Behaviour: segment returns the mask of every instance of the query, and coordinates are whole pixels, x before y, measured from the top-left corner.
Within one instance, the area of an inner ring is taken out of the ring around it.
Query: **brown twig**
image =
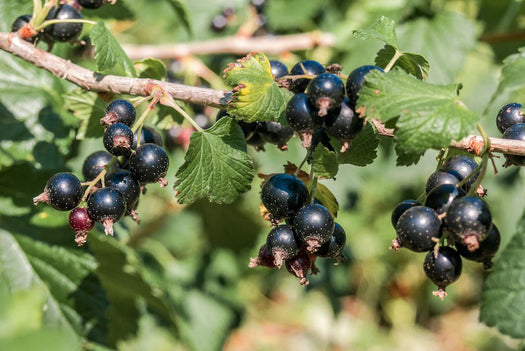
[[[209,89],[148,79],[133,78],[100,74],[77,65],[69,61],[42,50],[23,40],[15,33],[0,33],[0,50],[6,51],[50,72],[56,76],[69,81],[84,89],[97,92],[108,92],[141,96],[149,96],[153,87],[159,86],[168,94],[177,100],[219,108],[225,106],[225,95],[231,91]],[[525,141],[496,138],[489,138],[491,143],[491,152],[502,153],[525,156]],[[450,147],[467,151],[473,153],[483,145],[483,140],[481,136],[473,135],[451,143]],[[394,137],[393,129],[387,128],[378,120],[371,120],[381,136]]]
[[[525,141],[496,138],[489,138],[491,145],[490,152],[501,153],[525,156]],[[452,141],[449,147],[465,151],[476,154],[478,149],[483,147],[483,137],[476,135],[470,135],[458,141]],[[387,128],[379,121],[375,119],[371,119],[371,122],[375,127],[379,135],[387,137],[394,137],[394,129]]]
[[[223,106],[223,100],[227,91],[195,87],[149,79],[142,79],[100,74],[84,68],[38,48],[18,37],[17,33],[0,33],[0,49],[6,51],[50,72],[56,76],[71,82],[86,90],[98,92],[106,92],[144,96],[150,95],[152,86],[159,86],[167,93],[177,100],[217,107]]]
[[[335,38],[332,33],[313,32],[276,36],[249,37],[234,36],[192,43],[169,44],[159,45],[123,45],[124,49],[130,58],[134,60],[150,57],[161,59],[165,59],[183,57],[189,55],[205,55],[223,53],[228,53],[238,55],[245,55],[253,51],[264,52],[267,54],[277,54],[288,51],[305,50],[314,48],[318,46],[331,46],[335,45]]]

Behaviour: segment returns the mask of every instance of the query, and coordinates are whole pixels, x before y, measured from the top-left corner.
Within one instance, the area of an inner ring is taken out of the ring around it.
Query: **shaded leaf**
[[[337,156],[335,152],[330,150],[321,144],[318,144],[312,154],[312,166],[315,173],[318,177],[333,178],[337,174],[338,170]]]
[[[363,167],[373,162],[377,156],[377,149],[379,142],[375,128],[369,123],[367,123],[362,132],[357,135],[350,143],[349,149],[344,152],[340,152],[342,144],[341,142],[334,138],[330,139],[337,153],[337,162],[340,164],[351,164],[357,166]]]
[[[188,31],[188,33],[192,34],[192,26],[190,13],[189,13],[187,4],[186,0],[168,0],[168,2],[172,7],[182,21],[186,30]]]
[[[140,78],[147,78],[159,80],[165,80],[167,73],[167,69],[165,64],[161,61],[157,59],[151,58],[147,58],[142,60],[134,62],[135,68],[137,72],[137,76]]]
[[[76,89],[71,92],[64,95],[65,107],[73,112],[76,117],[81,120],[81,124],[76,136],[79,139],[99,137],[103,134],[103,129],[100,123],[100,119],[105,116],[105,109],[107,104],[96,92],[88,92],[81,89]]]
[[[415,54],[397,51],[395,47],[386,44],[385,47],[378,52],[374,63],[381,68],[385,68],[390,62],[396,54],[401,56],[396,61],[393,67],[399,67],[410,74],[421,80],[425,80],[428,75],[430,67],[428,61],[423,56]]]

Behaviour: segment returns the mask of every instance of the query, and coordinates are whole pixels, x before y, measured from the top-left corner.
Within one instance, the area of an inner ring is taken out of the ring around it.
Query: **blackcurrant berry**
[[[319,117],[316,111],[312,110],[308,101],[308,96],[304,93],[298,93],[291,98],[287,104],[286,109],[286,116],[289,126],[298,133],[300,134],[303,145],[306,148],[310,147],[311,143],[312,133],[318,128],[322,126],[323,118]]]
[[[47,26],[44,30],[45,34],[52,40],[55,41],[66,42],[75,39],[80,33],[83,27],[82,23],[58,23]],[[81,19],[83,18],[79,10],[69,5],[65,4],[51,9],[46,19],[61,20],[70,20]]]
[[[296,240],[294,231],[292,227],[285,224],[286,225],[281,225],[272,229],[269,234],[267,238],[266,244],[268,249],[272,254],[274,258],[274,265],[280,268],[285,260],[289,259],[296,255],[299,251],[300,246],[297,240]]]
[[[437,242],[433,241],[441,236],[441,221],[436,212],[432,209],[425,206],[415,206],[408,209],[402,214],[397,222],[396,231],[397,237],[393,242],[392,248],[397,249],[404,247],[416,252],[422,252],[430,250],[434,247]]]
[[[94,220],[100,222],[104,225],[106,235],[113,235],[113,224],[123,217],[126,211],[126,205],[124,197],[120,192],[112,188],[106,187],[97,190],[92,194],[89,197],[87,201],[87,208],[89,216]]]
[[[134,133],[132,149],[136,150],[138,142],[141,146],[142,144],[151,143],[156,144],[162,147],[163,145],[163,141],[161,136],[159,132],[155,128],[148,126],[143,126],[140,130],[140,139],[137,132]]]
[[[210,29],[215,32],[219,33],[225,30],[228,22],[226,17],[222,14],[219,14],[214,17],[210,25]]]
[[[328,241],[334,231],[335,226],[332,214],[323,206],[319,204],[310,204],[301,208],[294,217],[294,228],[300,240],[306,244],[306,250],[314,254],[319,248],[322,245]]]
[[[99,121],[103,126],[107,126],[118,123],[122,123],[130,127],[132,126],[135,121],[136,117],[136,111],[133,105],[126,100],[120,99],[112,101],[106,108],[105,111],[105,116]]]
[[[346,90],[350,103],[349,103],[351,107],[355,108],[359,94],[366,76],[371,70],[378,70],[382,72],[384,71],[380,67],[371,65],[366,65],[357,68],[350,73],[347,79],[346,84]]]
[[[456,281],[462,273],[462,263],[460,255],[453,248],[445,246],[446,247],[441,246],[437,252],[437,258],[433,249],[426,256],[424,263],[424,271],[428,278],[438,287],[438,291],[432,293],[442,299],[446,296],[445,288],[449,285]]]
[[[269,60],[272,74],[273,75],[275,80],[276,80],[289,74],[288,68],[281,62],[276,60]]]
[[[40,202],[45,202],[51,205],[55,209],[61,211],[68,211],[74,209],[80,203],[82,196],[82,186],[80,180],[73,174],[65,172],[61,172],[53,175],[47,182],[43,193],[33,199],[35,205]]]
[[[466,195],[464,191],[456,186],[451,184],[444,184],[434,188],[432,191],[431,190],[428,194],[425,202],[425,206],[432,208],[439,215],[444,214],[447,210],[451,203],[457,198]]]
[[[155,144],[144,144],[137,148],[130,158],[130,169],[135,179],[136,179],[141,183],[150,183],[159,182],[161,186],[167,186],[167,181],[162,177],[166,176],[169,166],[169,159],[163,148]]]
[[[473,251],[468,251],[468,246],[460,242],[455,242],[456,249],[460,255],[469,260],[483,263],[484,269],[489,269],[493,266],[492,260],[499,248],[501,239],[499,231],[496,225],[492,224],[492,225],[487,236],[484,240],[479,243],[479,248]]]
[[[521,140],[525,140],[525,123],[519,123],[513,125],[507,129],[504,133],[502,138],[504,139]],[[525,156],[514,155],[508,154],[504,154],[506,161],[504,165],[506,167],[512,165],[521,166],[525,166]]]
[[[15,19],[11,26],[11,32],[17,32],[31,21],[32,17],[31,15],[22,15]],[[24,38],[24,40],[29,41],[27,42],[33,43],[36,41],[39,36],[40,35],[35,35],[33,36],[28,38]]]
[[[331,73],[322,73],[311,80],[306,89],[306,93],[312,106],[314,106],[318,111],[318,115],[322,117],[327,115],[328,111],[338,107],[343,101],[345,90],[344,82],[336,75]]]
[[[115,123],[117,124],[110,125],[105,131],[103,138],[103,143],[107,151],[113,155],[118,156],[129,155],[133,142],[133,133],[130,127],[122,123]]]
[[[95,179],[106,167],[112,159],[113,155],[105,151],[96,151],[88,156],[83,162],[82,171],[83,176],[85,181],[91,181]],[[112,169],[120,168],[120,162],[116,159],[112,165]],[[110,169],[108,172],[112,171]]]
[[[450,184],[454,185],[458,184],[460,180],[456,176],[451,173],[450,173],[443,171],[435,171],[435,172],[431,174],[427,180],[426,186],[425,189],[426,193],[428,194],[431,190],[440,185],[446,184]]]
[[[340,224],[335,223],[334,231],[331,236],[329,240],[320,247],[316,253],[317,256],[322,257],[336,258],[340,261],[344,261],[344,256],[342,256],[342,252],[345,247],[346,241],[346,235],[344,230]]]
[[[308,190],[305,184],[300,179],[293,175],[284,173],[271,176],[264,184],[261,191],[261,199],[263,204],[270,214],[277,220],[288,217],[294,216],[297,211],[306,204],[308,197]]]
[[[396,206],[393,210],[391,216],[391,221],[394,228],[396,228],[399,219],[404,212],[410,208],[423,205],[419,202],[415,200],[405,200],[396,205]]]
[[[518,103],[511,103],[506,105],[501,108],[497,115],[496,122],[498,128],[501,133],[504,133],[507,129],[513,125],[520,123],[525,123],[525,115],[522,109],[522,104]]]
[[[104,5],[106,2],[106,0],[77,0],[78,4],[84,8],[89,9],[97,9]]]
[[[323,128],[319,128],[314,131],[314,132],[312,136],[312,148],[315,149],[315,148],[318,144],[322,144],[325,147],[331,151],[335,151],[334,147],[331,144],[330,138],[325,129]]]
[[[324,121],[328,133],[344,143],[341,152],[345,152],[349,147],[349,142],[359,134],[363,129],[365,124],[365,120],[361,118],[345,103],[341,103],[339,107],[329,112],[325,118]]]
[[[122,169],[119,169],[115,171],[106,175],[105,180],[106,186],[114,189],[119,191],[124,197],[127,208],[131,209],[135,204],[138,200],[141,192],[140,184],[132,175],[130,171]]]
[[[312,262],[311,255],[307,252],[305,250],[301,250],[298,254],[291,258],[285,261],[285,265],[289,273],[295,276],[300,279],[300,284],[304,286],[308,285],[310,283],[306,277],[308,273],[312,266]]]
[[[465,178],[470,177],[464,184],[464,189],[467,191],[477,179],[479,175],[479,170],[477,173],[473,174],[477,168],[478,164],[475,160],[467,156],[457,155],[447,160],[440,170],[449,173],[453,175],[461,181]],[[472,174],[474,175],[470,176]]]
[[[446,212],[445,223],[447,228],[455,242],[461,242],[466,245],[471,252],[479,247],[479,242],[485,239],[488,234],[492,221],[492,217],[488,205],[482,200],[474,197],[464,196],[455,199],[450,205]]]
[[[257,122],[247,122],[240,120],[236,120],[237,123],[241,128],[243,132],[245,139],[249,139],[255,132],[257,128],[258,124]],[[217,113],[216,121],[217,121],[226,116],[231,117],[226,110],[220,110],[218,114]]]
[[[89,217],[87,209],[83,207],[77,207],[70,212],[68,221],[70,226],[75,233],[75,240],[78,246],[82,246],[86,241],[87,233],[93,229],[95,222],[92,218]]]
[[[324,73],[325,71],[324,67],[318,62],[313,60],[303,60],[293,66],[289,73],[292,75],[308,75],[315,76]],[[292,80],[290,86],[290,90],[295,93],[304,92],[307,86],[311,79],[305,78],[297,78],[299,79]]]
[[[258,151],[262,151],[264,150],[264,146],[266,142],[258,131],[258,125],[257,128],[255,132],[246,140],[247,144],[252,146]]]
[[[268,122],[262,122],[257,126],[257,131],[266,142],[277,145],[280,149],[284,150],[287,148],[286,143],[292,138],[294,131],[290,126],[283,126],[277,122],[270,121]]]
[[[274,258],[272,254],[268,249],[267,245],[263,244],[260,248],[258,252],[258,255],[254,258],[250,258],[249,267],[250,268],[254,268],[260,266],[269,267],[267,268],[272,268],[276,267],[274,262]]]

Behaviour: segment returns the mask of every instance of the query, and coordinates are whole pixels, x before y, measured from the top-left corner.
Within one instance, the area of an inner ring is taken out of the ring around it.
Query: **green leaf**
[[[206,197],[209,201],[219,203],[231,203],[242,193],[250,189],[254,171],[253,161],[246,152],[246,142],[241,129],[232,118],[224,117],[217,122],[210,128],[202,132],[196,132],[191,135],[189,147],[185,156],[185,162],[179,169],[176,175],[177,179],[174,187],[178,193],[177,198],[180,203],[191,203],[200,198]]]
[[[400,56],[392,67],[399,67],[410,74],[421,80],[425,80],[428,75],[430,66],[427,60],[423,56],[415,54],[403,52],[399,52],[396,48],[390,45],[385,45],[385,47],[378,52],[375,61],[376,65],[382,68],[386,68],[396,54]]]
[[[235,86],[233,97],[228,106],[228,113],[248,122],[278,120],[285,112],[286,104],[293,94],[288,90],[280,88],[274,80],[271,70],[268,58],[262,53],[255,53],[237,61],[235,64],[231,64],[224,72],[224,76],[226,80],[230,85]]]
[[[428,80],[433,83],[444,84],[448,84],[453,80],[455,76],[462,68],[467,54],[473,49],[476,42],[476,38],[475,25],[473,21],[458,13],[448,13],[438,13],[434,18],[426,18],[422,17],[403,23],[397,27],[397,32],[399,40],[399,46],[405,51],[417,53],[424,56],[428,61],[432,63],[432,69],[430,70]]]
[[[496,326],[501,332],[514,338],[525,338],[525,316],[522,312],[525,304],[525,262],[523,258],[525,254],[525,212],[517,225],[517,232],[505,248],[496,264],[484,283],[480,315],[480,320],[489,326]]]
[[[137,298],[142,298],[151,311],[162,317],[163,322],[173,326],[174,316],[174,307],[165,290],[158,288],[146,280],[142,267],[143,263],[134,251],[114,238],[97,233],[93,233],[88,236],[88,242],[98,262],[96,273],[105,291],[109,304],[106,316],[108,320],[108,340],[111,345],[117,342],[128,338],[136,333],[140,314],[136,304]]]
[[[396,125],[394,136],[398,153],[412,156],[398,159],[398,164],[406,165],[411,164],[416,157],[423,154],[429,148],[437,149],[448,146],[452,140],[459,140],[468,135],[479,118],[477,114],[467,108],[457,96],[460,85],[450,85],[444,86],[428,84],[412,77],[399,70],[386,73],[374,71],[367,75],[366,82],[360,92],[357,109],[362,116],[379,119],[384,122],[399,116]]]
[[[522,101],[525,96],[525,78],[522,73],[525,68],[525,47],[523,47],[518,49],[518,53],[509,56],[504,60],[499,83],[497,88],[491,100],[490,108],[499,110],[503,105],[512,101]]]
[[[104,116],[107,103],[95,92],[90,92],[80,89],[76,89],[71,92],[64,95],[65,107],[73,112],[76,117],[82,121],[76,137],[80,140],[88,138],[100,137],[103,133],[103,129],[100,124],[100,119]]]
[[[157,59],[151,58],[147,58],[142,60],[135,62],[135,68],[137,72],[137,76],[140,78],[147,78],[159,80],[165,80],[167,73],[167,69],[165,64],[161,61]]]
[[[367,29],[354,31],[354,36],[359,39],[365,40],[372,39],[378,39],[384,42],[388,45],[394,47],[398,47],[398,42],[395,27],[395,21],[385,16],[381,16],[371,28]]]
[[[369,123],[367,123],[362,132],[357,135],[350,143],[349,149],[344,152],[340,152],[342,145],[342,143],[334,138],[330,139],[332,144],[336,150],[337,154],[337,162],[340,164],[351,164],[357,166],[363,167],[373,162],[377,156],[377,149],[379,142],[375,128]]]
[[[304,30],[309,27],[315,28],[315,24],[312,19],[315,15],[323,6],[322,2],[297,0],[288,0],[284,1],[268,1],[264,11],[270,27],[276,30],[287,30],[300,28]]]
[[[327,148],[321,144],[318,144],[315,149],[312,155],[312,166],[315,173],[318,177],[333,178],[337,174],[338,170],[337,156],[335,152],[331,151]]]
[[[99,71],[104,71],[109,70],[119,64],[125,71],[128,76],[134,77],[136,76],[136,72],[132,62],[122,48],[119,43],[107,29],[102,21],[97,23],[90,32],[89,35],[95,47],[95,57]]]
[[[172,7],[182,21],[186,30],[187,30],[190,35],[192,34],[192,28],[191,17],[188,8],[186,0],[168,0],[168,2]]]

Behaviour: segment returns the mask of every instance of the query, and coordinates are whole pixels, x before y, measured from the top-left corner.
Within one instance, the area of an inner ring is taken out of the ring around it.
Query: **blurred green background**
[[[347,232],[349,260],[337,266],[329,260],[318,260],[321,273],[310,278],[310,285],[303,287],[286,270],[248,269],[248,262],[264,241],[271,226],[259,216],[259,178],[255,177],[251,190],[229,206],[200,201],[187,207],[176,204],[173,189],[150,185],[138,208],[142,222],[139,226],[127,217],[116,226],[116,238],[104,237],[99,226],[89,235],[86,247],[76,248],[66,215],[43,205],[33,207],[30,199],[41,192],[49,175],[59,171],[70,171],[80,176],[82,162],[89,153],[101,149],[102,127],[81,141],[76,137],[82,122],[68,111],[63,95],[75,87],[3,52],[0,56],[0,350],[221,350],[514,350],[519,343],[478,322],[482,283],[487,273],[477,264],[465,261],[462,277],[447,290],[449,297],[443,302],[431,295],[433,288],[422,270],[423,255],[402,250],[397,253],[387,250],[395,234],[389,219],[392,208],[402,200],[417,197],[424,189],[426,179],[435,168],[437,152],[428,152],[416,166],[396,167],[392,141],[382,138],[375,163],[364,168],[342,165],[335,180],[322,181],[336,196],[341,208],[337,220]],[[401,49],[424,55],[430,62],[429,82],[440,84],[462,82],[461,100],[482,116],[481,123],[490,136],[500,136],[494,123],[497,110],[505,103],[523,98],[512,93],[491,99],[497,87],[503,59],[525,44],[524,28],[525,6],[521,1],[373,0],[349,1],[267,0],[263,12],[266,22],[256,35],[279,35],[317,30],[335,34],[336,46],[271,56],[291,67],[302,58],[316,59],[324,64],[340,63],[345,74],[360,65],[372,63],[381,42],[355,40],[352,30],[369,27],[382,15],[396,20]],[[84,11],[85,17],[104,21],[121,44],[150,44],[195,41],[232,35],[255,15],[248,0],[222,1],[121,0],[94,12]],[[484,180],[493,217],[502,234],[502,248],[510,240],[523,210],[524,183],[521,170],[501,167],[505,159],[497,157],[498,175],[490,170]],[[219,78],[224,67],[238,57],[222,54],[165,61],[173,77],[188,84],[223,88]],[[288,161],[299,164],[305,153],[296,137],[284,152],[269,144],[264,153],[249,149],[259,173],[278,173]],[[20,14],[31,13],[31,1],[0,0],[0,31],[9,31],[11,22]],[[86,48],[57,43],[52,52],[92,69],[96,67]],[[216,33],[210,29],[211,20],[229,6],[236,10],[224,31]],[[183,163],[184,149],[172,144],[168,181],[173,185],[175,171]],[[184,28],[179,6],[186,6],[193,33]],[[203,64],[217,74],[201,76],[196,68]],[[204,111],[212,121],[216,111]]]

